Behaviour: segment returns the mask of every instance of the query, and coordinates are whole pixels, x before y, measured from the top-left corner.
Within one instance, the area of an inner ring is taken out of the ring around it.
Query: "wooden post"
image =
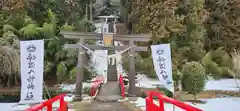
[[[86,7],[85,14],[86,18],[88,19],[88,4],[86,4],[85,9]]]
[[[93,3],[92,2],[94,1],[90,0],[90,6],[89,4],[90,8],[90,15],[89,13],[90,17],[90,21],[92,21],[93,17]]]
[[[134,47],[130,49],[130,53],[134,56],[130,57],[129,66],[129,72],[128,76],[129,82],[129,88],[128,93],[131,95],[135,95],[135,78],[136,74],[135,67],[135,59],[134,54],[135,56],[135,51]],[[130,46],[134,45],[134,41],[132,40],[130,40],[129,43]]]
[[[84,55],[83,51],[84,51],[82,47],[77,48],[79,49],[78,59],[77,72],[76,79],[75,94],[74,101],[82,101],[82,93],[83,91],[82,92],[83,85],[82,87],[83,74],[83,70],[84,66],[83,63]],[[79,43],[82,44],[84,44],[84,39],[80,38],[80,39]]]

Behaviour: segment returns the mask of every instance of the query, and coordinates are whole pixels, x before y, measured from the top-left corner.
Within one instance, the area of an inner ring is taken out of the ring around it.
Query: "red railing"
[[[39,104],[25,110],[26,111],[35,111],[44,110],[42,109],[47,108],[47,111],[53,111],[53,108],[52,104],[57,101],[60,100],[60,105],[58,109],[56,110],[59,111],[68,111],[68,107],[67,102],[64,101],[64,96],[65,98],[66,94],[61,94],[57,96],[55,96],[55,97],[43,102],[44,103]]]
[[[121,91],[121,95],[124,100],[125,96],[124,84],[122,75],[120,74],[119,80]]]
[[[103,82],[104,79],[102,77],[98,76],[97,77],[92,79],[91,81],[93,84],[91,87],[90,91],[90,95],[91,97],[95,97],[96,96],[101,85],[104,81]]]
[[[203,111],[203,110],[196,108],[192,106],[186,104],[177,100],[170,98],[158,92],[149,91],[148,93],[147,91],[148,97],[146,99],[146,111],[165,111],[164,108],[164,102],[170,103],[174,105],[179,107],[180,108],[184,109],[186,111]],[[159,103],[159,105],[156,105],[153,101],[153,96],[154,96],[158,97]]]
[[[94,78],[90,81],[94,84],[91,86],[90,92],[90,96],[92,97],[95,97],[97,93],[99,88],[104,81],[104,79],[102,77],[98,76]],[[121,90],[121,95],[124,100],[125,97],[124,84],[122,75],[120,75],[119,80],[119,82]]]

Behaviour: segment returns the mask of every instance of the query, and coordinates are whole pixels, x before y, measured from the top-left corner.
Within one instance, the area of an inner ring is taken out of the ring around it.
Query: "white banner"
[[[22,104],[29,104],[42,102],[43,90],[43,81],[44,61],[44,41],[42,40],[32,40],[28,41],[22,41],[20,42],[21,64],[21,99],[19,103]]]
[[[155,70],[156,73],[158,77],[161,84],[163,84],[165,88],[166,88],[172,92],[174,92],[174,86],[172,76],[172,66],[171,55],[170,44],[162,44],[160,45],[152,45],[151,47],[152,53],[152,57]]]

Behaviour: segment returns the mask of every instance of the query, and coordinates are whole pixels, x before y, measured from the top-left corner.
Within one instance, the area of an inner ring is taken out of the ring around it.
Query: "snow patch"
[[[221,79],[219,80],[208,80],[206,83],[205,90],[215,90],[232,91],[239,91],[239,89],[234,79]],[[158,79],[152,79],[147,77],[147,76],[143,74],[139,74],[135,77],[137,78],[136,81],[136,87],[147,88],[156,88],[158,86],[163,87],[162,83],[161,85]],[[239,87],[240,85],[240,81],[238,81]]]
[[[201,100],[208,102],[205,104],[199,104],[193,105],[192,103],[186,102],[185,103],[201,109],[205,111],[238,111],[240,107],[239,108],[240,102],[240,98],[215,98],[213,99],[203,99]],[[135,101],[130,102],[136,104],[136,107],[140,107],[141,109],[145,111],[145,108],[146,102],[144,98],[139,98]],[[168,111],[173,111],[173,105],[171,104],[165,103],[164,106],[165,110]],[[176,106],[175,107],[175,111],[186,111],[182,109],[181,109]],[[159,104],[157,103],[159,102],[155,101],[154,100],[155,104]]]
[[[31,106],[29,105],[20,105],[17,103],[0,103],[1,111],[23,111],[28,108]],[[67,102],[72,102],[74,97],[74,95],[68,94],[68,95],[64,97],[64,100]],[[60,105],[59,101],[57,101],[53,103],[53,108],[58,108]],[[89,98],[86,96],[82,99],[86,100]],[[44,101],[46,101],[45,99]]]
[[[73,92],[75,91],[75,88],[76,84],[61,84],[59,88],[61,88],[62,91],[66,91]],[[87,83],[83,82],[83,88],[90,88],[91,87],[91,83]]]
[[[237,86],[237,85],[234,79],[222,79],[220,80],[210,80],[206,83],[205,90],[217,90],[232,91],[238,91],[239,89]],[[240,82],[237,83],[240,85]]]
[[[4,111],[12,111],[19,110],[23,110],[29,107],[29,105],[16,105],[19,103],[0,103],[1,110]]]
[[[146,88],[156,88],[158,86],[162,86],[159,81],[160,80],[148,78],[146,75],[142,74],[138,74],[136,77],[136,82],[135,86],[137,87]]]

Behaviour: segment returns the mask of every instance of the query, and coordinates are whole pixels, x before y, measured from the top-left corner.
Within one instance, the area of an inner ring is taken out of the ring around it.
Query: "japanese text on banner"
[[[165,87],[172,92],[174,91],[173,81],[172,76],[172,65],[171,58],[170,45],[168,44],[163,44],[159,45],[152,45],[151,47],[152,51],[152,55],[154,67],[156,73],[158,77],[161,84]]]
[[[28,41],[20,41],[21,61],[21,103],[27,103],[25,104],[32,103],[37,103],[42,101],[43,85],[43,74],[44,48],[44,44],[43,40],[32,40]]]

